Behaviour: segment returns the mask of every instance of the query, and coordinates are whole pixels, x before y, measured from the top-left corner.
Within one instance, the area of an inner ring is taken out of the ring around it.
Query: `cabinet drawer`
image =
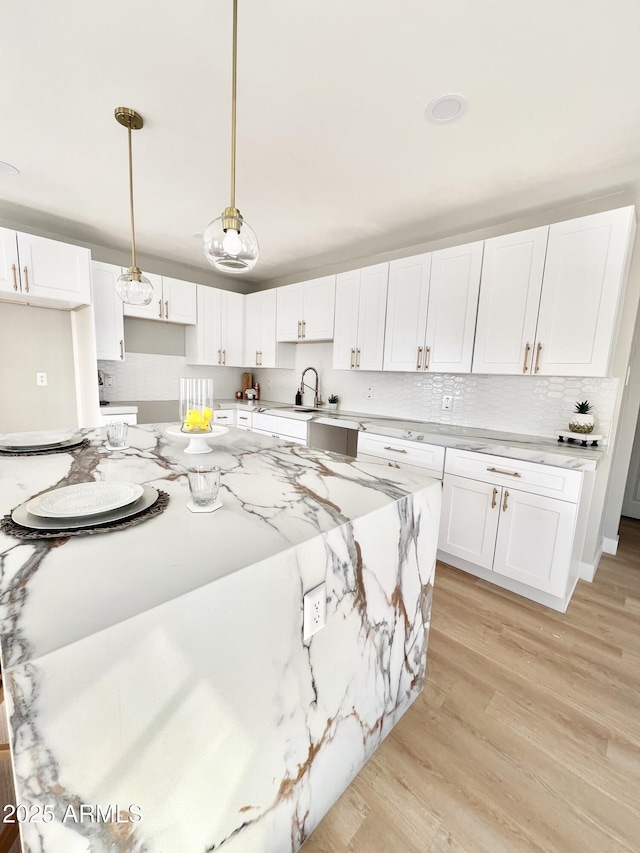
[[[218,410],[214,410],[213,418],[213,422],[222,426],[234,426],[234,410],[230,409],[227,410],[223,409]]]
[[[240,410],[237,410],[235,423],[238,428],[247,430],[251,430],[252,426],[253,416],[253,412],[248,412]]]
[[[258,413],[254,413],[252,427],[254,430],[285,436],[283,437],[300,439],[306,443],[307,439],[307,422],[291,418],[280,417],[268,414]]]
[[[445,472],[447,473],[517,489],[531,493],[563,500],[574,503],[578,503],[582,481],[582,473],[568,469],[470,451],[446,449]]]
[[[301,438],[285,435],[280,433],[272,432],[262,429],[258,429],[254,428],[252,432],[259,434],[267,435],[271,437],[280,439],[283,441],[303,445],[307,444],[306,438]]]
[[[441,479],[443,475],[443,470],[445,450],[441,447],[420,442],[403,439],[393,439],[386,436],[364,432],[358,432],[358,458],[364,455],[376,457],[382,460],[389,460],[414,466],[424,469]]]
[[[403,470],[409,472],[414,472],[426,476],[431,476],[437,479],[442,479],[442,476],[434,471],[414,464],[408,464],[403,461],[399,462],[394,460],[388,461],[378,456],[358,453],[357,462],[370,462],[395,470]]]

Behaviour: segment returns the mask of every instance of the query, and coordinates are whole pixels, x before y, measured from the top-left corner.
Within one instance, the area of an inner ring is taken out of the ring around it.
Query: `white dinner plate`
[[[74,435],[73,430],[57,431],[58,432],[47,431],[6,434],[0,437],[0,447],[4,447],[13,449],[31,448],[29,449],[50,447],[63,444],[71,439]]]
[[[159,496],[157,490],[150,486],[144,486],[142,496],[133,503],[115,510],[103,514],[99,516],[91,516],[84,518],[58,519],[41,518],[31,514],[27,509],[27,504],[22,504],[12,512],[12,518],[15,523],[30,529],[62,531],[80,529],[122,520],[130,518],[142,512],[154,504]]]
[[[100,481],[76,484],[47,492],[25,503],[27,511],[33,515],[44,518],[78,518],[97,515],[127,506],[135,501],[142,495],[144,490],[142,486],[134,483],[104,482]]]

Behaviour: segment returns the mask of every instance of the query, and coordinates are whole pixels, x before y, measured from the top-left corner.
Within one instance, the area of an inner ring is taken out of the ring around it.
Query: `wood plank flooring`
[[[640,853],[640,522],[622,519],[618,556],[604,556],[592,585],[580,581],[566,615],[557,613],[439,563],[436,576],[426,689],[304,845],[303,853],[544,853]]]

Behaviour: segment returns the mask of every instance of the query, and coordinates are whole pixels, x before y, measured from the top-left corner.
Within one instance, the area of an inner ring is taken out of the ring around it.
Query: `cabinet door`
[[[355,368],[355,360],[358,330],[358,316],[361,270],[355,270],[349,272],[338,274],[336,284],[335,320],[334,327],[333,362],[333,369],[348,369]]]
[[[189,326],[185,331],[186,355],[188,364],[213,365],[222,365],[221,321],[220,317],[221,307],[221,290],[203,285],[197,285],[197,323],[195,327]]]
[[[85,248],[40,237],[18,233],[18,252],[22,276],[23,291],[33,298],[56,301],[71,307],[90,304],[91,260],[90,250]]]
[[[444,372],[461,373],[470,372],[471,367],[477,312],[483,245],[483,241],[434,252],[432,256],[432,263],[426,335],[427,359],[425,368],[432,372]]]
[[[577,506],[567,502],[505,488],[500,510],[500,520],[495,552],[494,571],[524,584],[557,596],[565,595],[572,549]]]
[[[150,281],[154,291],[153,297],[149,305],[143,306],[124,303],[124,316],[127,316],[160,321],[164,320],[163,290],[162,283],[162,277],[158,275],[144,272],[145,277]],[[124,273],[128,271],[124,267],[121,272]]]
[[[261,315],[262,291],[245,295],[245,320],[244,343],[244,366],[258,367],[259,363],[259,355],[261,340]],[[275,291],[273,295],[275,300]]]
[[[389,264],[385,263],[362,269],[360,279],[360,292],[358,316],[356,364],[357,369],[376,371],[382,370],[384,353],[384,340]]]
[[[303,316],[303,284],[299,283],[277,288],[277,316],[276,341],[298,341],[301,337],[301,327]]]
[[[383,370],[388,371],[422,371],[424,363],[424,350],[431,264],[431,253],[393,261],[389,264],[389,281],[386,312],[386,322]]]
[[[438,547],[441,551],[461,558],[486,569],[492,569],[501,502],[502,489],[490,484],[446,474],[444,478],[441,520]]]
[[[91,265],[92,273],[92,297],[96,335],[96,342],[97,358],[101,360],[120,361],[125,359],[123,303],[116,291],[116,282],[121,273],[121,268],[112,265],[93,261]]]
[[[303,283],[303,319],[302,338],[309,341],[320,340],[332,340],[334,331],[335,296],[336,276],[332,275]]]
[[[549,228],[546,226],[485,241],[472,369],[474,373],[503,374],[529,374],[533,364],[533,352]]]
[[[260,298],[259,335],[259,353],[258,358],[259,366],[273,368],[279,366],[277,359],[276,326],[277,295],[275,290],[275,289],[263,291],[259,294]],[[290,344],[288,349],[295,349]]]
[[[5,292],[17,295],[21,293],[21,286],[16,233],[14,230],[0,228],[0,292]]]
[[[552,225],[550,229],[537,332],[536,350],[534,357],[540,375],[606,376],[621,291],[625,279],[635,223],[633,206]]]
[[[196,325],[197,309],[196,305],[197,299],[197,284],[167,277],[162,277],[164,312],[164,319],[177,324]]]
[[[244,299],[242,294],[230,291],[221,291],[221,309],[220,313],[221,321],[221,331],[222,363],[226,366],[243,366],[244,338]]]

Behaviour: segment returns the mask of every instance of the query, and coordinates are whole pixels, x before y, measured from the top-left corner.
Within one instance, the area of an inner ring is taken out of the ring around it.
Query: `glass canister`
[[[181,428],[183,432],[194,434],[205,433],[211,431],[211,422],[213,417],[214,393],[213,378],[186,378],[182,377],[180,381],[180,410]]]

